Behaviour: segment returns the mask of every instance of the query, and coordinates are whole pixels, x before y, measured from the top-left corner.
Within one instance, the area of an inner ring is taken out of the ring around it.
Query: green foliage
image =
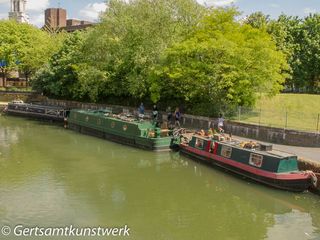
[[[262,92],[271,94],[275,94],[279,91],[286,76],[282,72],[286,67],[284,55],[276,50],[276,46],[266,32],[239,23],[234,20],[237,14],[236,10],[232,8],[230,9],[218,9],[212,10],[211,14],[205,18],[194,32],[185,40],[173,46],[166,51],[161,64],[154,70],[153,83],[151,89],[154,100],[159,100],[162,98],[169,98],[173,96],[183,96],[185,101],[192,103],[193,107],[197,107],[198,103],[206,103],[207,106],[215,106],[214,109],[208,107],[207,110],[218,112],[224,107],[233,105],[250,106],[254,104],[257,92]]]
[[[83,49],[87,34],[86,32],[75,32],[68,35],[64,40],[62,46],[57,53],[52,56],[49,62],[49,64],[39,71],[32,82],[33,88],[47,95],[60,98],[80,100],[87,100],[95,102],[102,93],[106,85],[107,78],[107,74],[86,63],[84,59]]]
[[[35,73],[35,71],[43,66],[48,61],[51,54],[55,51],[57,46],[59,46],[58,42],[53,42],[53,40],[47,33],[42,31],[38,29],[33,26],[26,24],[20,24],[14,21],[6,21],[2,20],[4,21],[0,21],[0,60],[4,60],[7,64],[1,68],[2,73],[4,73],[4,77],[6,77],[7,72],[14,69],[22,71],[25,75],[27,81],[31,75]]]
[[[308,92],[315,93],[320,93],[320,14],[312,14],[305,18],[301,28],[301,33],[302,43],[300,47],[299,55],[301,63],[301,67],[299,70],[300,79],[305,83],[304,85],[307,89]]]
[[[249,19],[247,23],[254,27],[266,30],[271,34],[277,45],[277,48],[285,54],[289,65],[289,74],[286,80],[286,84],[287,88],[297,91],[303,91],[311,93],[315,93],[320,92],[320,51],[320,14],[312,14],[303,19],[297,17],[287,16],[283,14],[276,20],[263,21],[263,19],[269,19],[261,13],[255,13],[247,18]]]
[[[255,12],[250,15],[245,19],[245,23],[250,25],[255,28],[263,29],[267,29],[268,25],[270,21],[270,16],[268,15],[266,15],[261,12]]]
[[[71,96],[71,89],[73,85],[77,80],[76,76],[77,62],[77,58],[81,51],[81,43],[82,39],[80,34],[72,34],[67,37],[64,41],[62,46],[57,53],[52,56],[49,62],[48,66],[46,66],[38,72],[32,83],[34,88],[39,91],[42,91],[46,94],[68,98]]]
[[[103,17],[101,23],[89,35],[85,48],[87,52],[86,56],[89,63],[99,69],[108,73],[109,82],[105,91],[105,95],[128,96],[135,98],[142,98],[148,94],[149,83],[148,78],[150,70],[159,60],[159,57],[166,48],[181,40],[191,31],[198,21],[204,9],[193,0],[160,0],[156,1],[144,0],[131,1],[127,3],[124,1],[110,0],[108,10]]]
[[[18,26],[20,26],[21,30],[21,47],[18,52],[19,66],[18,64],[19,69],[23,72],[26,78],[27,82],[30,76],[36,72],[39,68],[46,64],[53,53],[57,48],[59,46],[59,42],[56,41],[54,42],[55,39],[50,37],[47,33],[31,26],[27,24],[22,24]]]
[[[62,45],[46,66],[39,71],[33,81],[33,87],[47,95],[60,98],[99,102],[117,99],[117,103],[124,102],[135,104],[139,101],[158,103],[160,107],[165,108],[169,106],[182,106],[186,110],[194,113],[212,115],[233,105],[252,106],[256,99],[257,91],[273,95],[281,90],[281,85],[286,77],[287,66],[284,55],[276,49],[276,46],[266,31],[248,25],[235,20],[238,13],[235,8],[204,8],[194,0],[135,0],[131,1],[109,0],[107,11],[102,15],[100,23],[88,31],[75,33],[68,35]]]
[[[18,59],[17,53],[17,49],[19,49],[20,42],[19,35],[17,35],[18,30],[18,26],[15,22],[11,21],[7,21],[1,20],[0,23],[0,59],[4,64],[1,65],[0,68],[3,77],[2,81],[4,86],[6,85],[5,80],[7,72],[14,68]]]

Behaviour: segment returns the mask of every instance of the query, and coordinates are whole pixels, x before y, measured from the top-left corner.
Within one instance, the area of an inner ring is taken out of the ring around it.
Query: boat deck
[[[64,120],[67,115],[67,110],[61,107],[42,105],[35,104],[21,103],[8,103],[8,108],[7,106],[6,112],[9,114],[22,116],[29,117],[33,117],[50,120],[59,121],[64,121]]]
[[[244,144],[249,142],[247,142],[236,138],[228,138],[227,140],[219,141],[212,139],[211,137],[198,135],[193,133],[185,133],[187,134],[183,134],[183,136],[190,140],[194,135],[201,139],[206,140],[211,140],[216,141],[224,145],[228,145],[234,148],[245,150],[250,152],[254,152],[259,154],[268,155],[273,157],[282,158],[283,158],[293,157],[297,155],[283,151],[277,149],[267,150],[259,150],[259,148],[251,148],[253,149],[243,147]],[[265,144],[267,143],[259,142],[255,142],[251,141],[251,143],[255,143],[257,145],[261,144]],[[226,135],[220,134],[221,136],[226,137]]]

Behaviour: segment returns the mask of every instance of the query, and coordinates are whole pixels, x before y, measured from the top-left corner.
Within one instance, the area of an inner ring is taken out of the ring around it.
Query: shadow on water
[[[123,146],[115,143],[65,130],[59,127],[32,121],[15,118],[0,118],[0,224],[14,225],[18,223],[30,225],[37,225],[114,226],[121,226],[128,224],[132,231],[129,239],[263,239],[316,239],[320,237],[320,201],[318,197],[308,193],[299,194],[276,190],[262,185],[249,182],[181,156],[177,153],[156,153]]]

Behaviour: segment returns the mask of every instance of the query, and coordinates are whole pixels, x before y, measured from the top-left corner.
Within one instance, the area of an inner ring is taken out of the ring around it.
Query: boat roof
[[[236,148],[250,152],[259,154],[263,155],[267,155],[271,157],[281,158],[296,157],[296,155],[291,153],[289,153],[274,149],[270,150],[263,151],[258,149],[252,149],[241,147],[240,144],[242,142],[232,142],[224,141],[222,142],[218,142],[224,145],[228,145],[233,147]],[[257,143],[259,143],[258,141]]]
[[[10,105],[23,106],[27,107],[40,109],[44,109],[61,110],[65,110],[65,108],[63,107],[55,106],[43,105],[28,103],[18,103],[12,102],[7,104]]]
[[[72,110],[72,111],[89,115],[102,117],[107,119],[112,119],[116,121],[127,122],[133,124],[140,125],[138,126],[143,126],[143,128],[149,128],[153,127],[152,123],[150,122],[149,121],[136,119],[133,115],[124,113],[118,114],[113,114],[111,110],[107,109],[93,110],[86,110],[79,109],[75,110]]]
[[[236,148],[250,152],[259,154],[263,155],[267,155],[272,157],[281,158],[296,157],[296,155],[291,153],[286,152],[275,149],[263,151],[258,149],[253,149],[245,148],[239,145],[244,142],[236,139],[230,139],[232,140],[218,141],[217,142],[223,145],[232,146],[230,147]],[[207,141],[212,140],[210,141],[215,141],[217,140],[213,140],[209,137],[198,135],[193,135],[193,137]],[[255,143],[260,144],[268,144],[270,143],[256,142],[255,140]]]

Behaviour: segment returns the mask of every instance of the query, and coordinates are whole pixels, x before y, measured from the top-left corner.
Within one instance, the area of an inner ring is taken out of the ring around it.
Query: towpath
[[[300,158],[311,160],[315,161],[320,162],[320,148],[311,148],[303,147],[289,146],[285,145],[273,144],[273,148],[276,149],[287,152],[292,153],[296,155]],[[249,141],[251,139],[247,139],[242,137],[235,136],[235,138],[240,139],[245,141]]]

